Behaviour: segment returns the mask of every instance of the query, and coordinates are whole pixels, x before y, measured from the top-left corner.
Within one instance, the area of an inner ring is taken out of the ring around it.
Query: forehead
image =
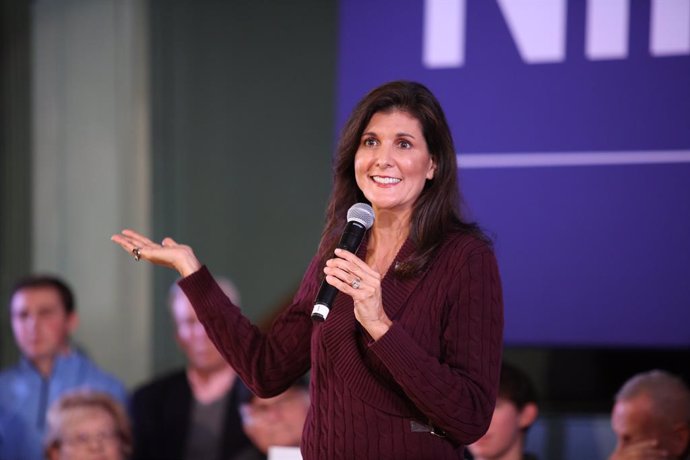
[[[172,299],[171,308],[173,316],[176,321],[182,321],[192,319],[196,319],[196,314],[194,310],[186,296],[180,291],[179,291],[173,295]]]
[[[110,412],[103,407],[99,406],[82,406],[62,410],[62,427],[67,431],[82,431],[104,429],[108,429],[115,426],[115,422]]]
[[[619,435],[624,435],[632,437],[642,437],[649,436],[655,433],[658,425],[653,421],[651,402],[646,395],[641,395],[628,400],[622,400],[615,403],[612,415],[612,429]]]
[[[414,116],[408,112],[403,110],[394,109],[387,111],[382,111],[374,113],[366,126],[365,131],[393,128],[402,130],[412,134],[418,134],[422,131],[420,121]]]
[[[34,310],[48,308],[56,308],[65,309],[62,299],[57,289],[49,286],[36,287],[25,288],[18,291],[12,296],[11,303],[11,309],[13,312],[23,310]]]

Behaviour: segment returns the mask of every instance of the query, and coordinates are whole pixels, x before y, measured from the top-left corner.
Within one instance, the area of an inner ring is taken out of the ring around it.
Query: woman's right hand
[[[201,268],[201,264],[194,254],[192,248],[186,245],[177,244],[172,238],[167,237],[159,244],[154,242],[133,230],[125,229],[120,234],[116,234],[111,237],[111,240],[122,247],[125,251],[136,258],[137,252],[140,259],[146,260],[154,264],[164,266],[178,271],[181,276],[185,277],[197,271]]]

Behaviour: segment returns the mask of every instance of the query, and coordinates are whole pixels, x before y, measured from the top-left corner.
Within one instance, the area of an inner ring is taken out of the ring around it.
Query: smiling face
[[[410,215],[414,204],[424,188],[426,181],[433,178],[435,165],[428,150],[421,126],[418,120],[406,112],[394,110],[389,112],[376,112],[364,130],[355,158],[355,178],[359,188],[377,213],[383,210],[398,212]]]

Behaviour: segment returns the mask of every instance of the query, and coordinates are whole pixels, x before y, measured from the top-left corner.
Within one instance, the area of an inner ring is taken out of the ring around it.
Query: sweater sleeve
[[[497,394],[502,349],[503,311],[501,288],[497,265],[492,252],[486,246],[474,251],[457,267],[449,272],[447,296],[448,310],[442,329],[441,346],[441,357],[432,356],[412,338],[400,324],[394,322],[390,330],[369,347],[389,370],[416,407],[429,418],[429,423],[442,430],[452,439],[461,444],[469,444],[481,437],[487,430],[492,416]]]
[[[231,302],[217,284],[205,266],[196,272],[179,281],[179,285],[189,299],[212,341],[250,389],[256,394],[262,397],[269,397],[279,394],[309,369],[311,328],[312,324],[309,299],[313,300],[315,260],[310,266],[291,305],[276,318],[268,332],[264,334],[243,315],[238,307]]]

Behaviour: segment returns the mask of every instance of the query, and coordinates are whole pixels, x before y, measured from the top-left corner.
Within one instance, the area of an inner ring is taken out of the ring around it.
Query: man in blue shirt
[[[70,336],[78,324],[78,316],[75,310],[74,297],[69,287],[60,279],[47,276],[34,276],[19,281],[12,290],[10,305],[11,324],[16,342],[23,356],[18,363],[0,373],[0,436],[9,438],[8,433],[14,433],[12,442],[0,442],[0,460],[36,460],[43,459],[43,439],[46,413],[50,405],[64,393],[77,389],[86,388],[102,391],[110,394],[122,403],[126,405],[126,390],[120,381],[100,369],[84,354],[70,346]]]

